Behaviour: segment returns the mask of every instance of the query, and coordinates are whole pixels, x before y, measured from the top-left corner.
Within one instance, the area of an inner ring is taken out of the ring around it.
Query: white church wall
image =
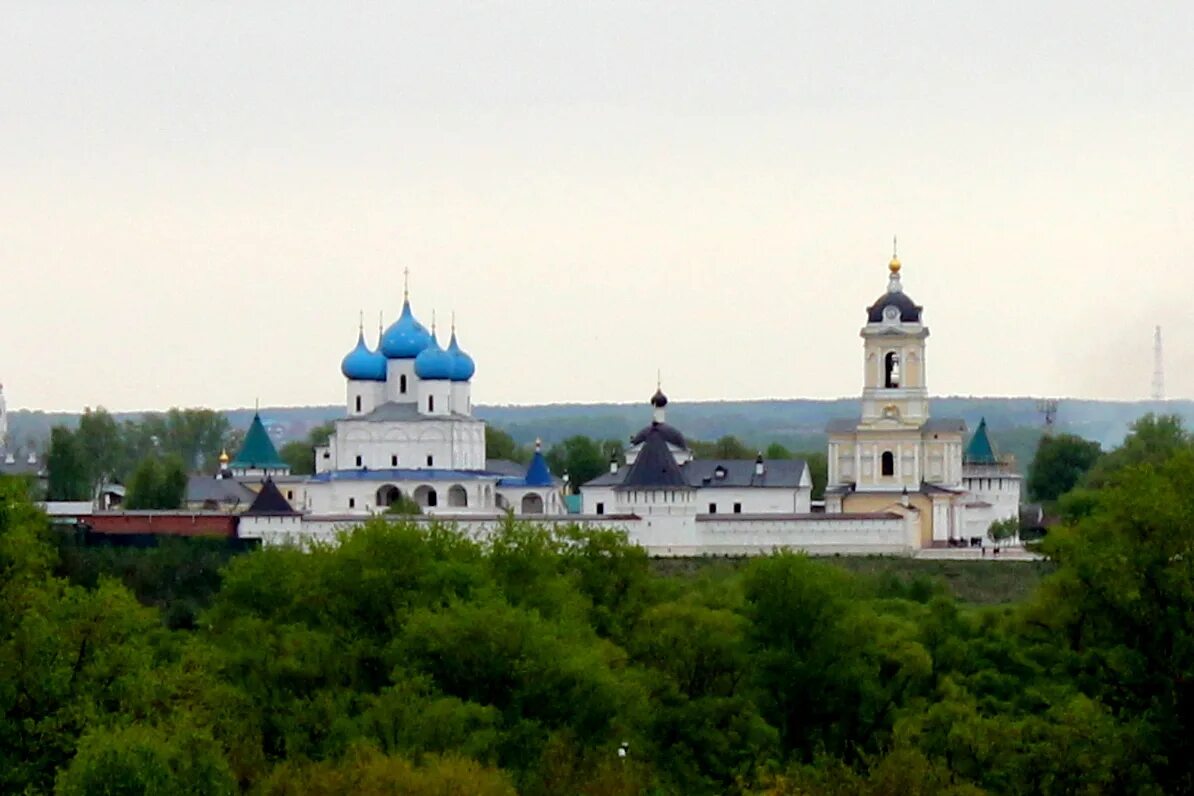
[[[915,548],[917,521],[914,513],[907,517],[885,517],[840,515],[830,516],[733,518],[716,515],[697,516],[698,544],[694,551],[682,551],[674,548],[668,553],[674,555],[759,555],[782,549],[800,550],[813,554],[908,554]]]
[[[346,408],[348,417],[357,417],[368,413],[384,402],[386,386],[384,382],[364,380],[346,380]]]
[[[449,420],[426,420],[411,422],[354,421],[350,419],[337,422],[333,449],[335,469],[361,469],[428,468],[481,470],[485,463],[484,425],[481,421]]]
[[[651,556],[666,557],[764,555],[780,550],[800,550],[816,555],[851,554],[908,554],[914,549],[919,527],[914,513],[906,517],[878,517],[870,515],[827,517],[823,515],[738,518],[659,513],[633,517],[623,515],[607,517],[561,515],[523,518],[552,525],[573,524],[591,528],[610,528],[626,532],[630,541],[644,548]],[[357,527],[370,517],[332,514],[287,518],[241,517],[240,536],[261,539],[264,545],[296,544],[303,545],[313,542],[335,542],[339,533]],[[477,515],[449,514],[413,517],[413,522],[447,521],[465,536],[484,541],[504,519],[503,515],[491,512]]]
[[[472,406],[471,403],[471,382],[451,382],[450,391],[450,410],[458,414],[471,415]]]
[[[807,513],[811,511],[811,489],[793,488],[783,488],[715,487],[717,488],[698,488],[695,500],[699,513],[715,513],[709,509],[716,505],[716,514],[733,514],[737,506],[737,513],[749,514],[762,513],[780,513],[784,514]]]
[[[414,359],[388,359],[387,364],[387,375],[385,393],[385,397],[387,401],[406,404],[416,403],[418,399],[418,379],[414,372]]]
[[[446,416],[451,414],[451,384],[450,380],[437,379],[433,380],[419,380],[418,385],[418,407],[421,414],[433,416]]]

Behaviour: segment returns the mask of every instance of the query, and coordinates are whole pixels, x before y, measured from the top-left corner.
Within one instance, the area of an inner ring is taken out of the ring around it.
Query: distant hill
[[[668,420],[691,438],[711,440],[730,434],[760,448],[777,441],[795,451],[825,450],[825,424],[833,418],[858,416],[859,399],[815,400],[786,400],[679,402],[668,405]],[[557,404],[518,406],[476,406],[476,415],[511,434],[518,442],[529,445],[538,437],[548,446],[578,433],[600,439],[626,439],[650,420],[650,407],[644,404]],[[1022,468],[1030,459],[1043,423],[1034,398],[942,397],[933,399],[932,412],[935,417],[962,417],[972,429],[985,416],[996,445],[1005,453],[1015,454]],[[1189,424],[1194,422],[1194,401],[1124,402],[1073,399],[1060,401],[1057,428],[1112,446],[1120,441],[1133,421],[1149,412],[1178,414]],[[302,407],[263,407],[260,412],[278,441],[303,437],[311,427],[344,415],[342,405]],[[9,412],[10,442],[19,448],[43,448],[54,424],[76,425],[78,413],[49,413],[21,410]],[[238,409],[225,412],[234,428],[247,426],[254,410]],[[142,413],[116,413],[118,419],[139,417]]]

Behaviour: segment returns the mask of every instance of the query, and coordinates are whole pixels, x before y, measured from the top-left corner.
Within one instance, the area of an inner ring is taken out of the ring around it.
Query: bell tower
[[[860,332],[864,342],[864,385],[860,428],[876,427],[891,428],[920,428],[929,418],[929,404],[926,384],[925,347],[929,332],[922,320],[923,308],[915,303],[903,290],[901,280],[901,264],[894,252],[889,266],[889,280],[886,293],[867,309],[867,323]]]

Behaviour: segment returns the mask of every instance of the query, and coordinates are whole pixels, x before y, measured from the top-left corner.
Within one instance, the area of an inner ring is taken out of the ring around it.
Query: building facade
[[[454,327],[446,347],[440,344],[434,323],[430,331],[415,318],[407,292],[399,317],[387,328],[379,330],[377,348],[369,347],[361,327],[356,344],[340,362],[346,388],[345,416],[337,420],[327,444],[314,448],[314,475],[303,477],[292,476],[256,416],[230,469],[239,481],[269,482],[295,511],[300,520],[274,521],[279,526],[325,525],[323,518],[336,518],[345,525],[407,506],[417,506],[419,514],[464,521],[503,516],[507,511],[526,516],[562,515],[566,511],[560,482],[551,474],[538,444],[528,467],[487,459],[484,422],[473,416],[471,388],[477,365],[460,345]]]

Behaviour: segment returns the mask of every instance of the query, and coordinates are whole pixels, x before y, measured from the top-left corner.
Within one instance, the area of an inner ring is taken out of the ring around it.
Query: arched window
[[[438,506],[438,497],[435,489],[426,485],[422,485],[414,489],[413,498],[420,506],[426,508]]]
[[[434,412],[434,396],[428,396],[428,413]]]
[[[884,476],[894,476],[894,454],[890,451],[884,451],[881,457],[881,474]]]
[[[355,411],[359,413],[362,408],[362,399],[360,395],[355,396]]]
[[[885,388],[898,388],[900,385],[900,368],[899,355],[893,351],[887,353],[884,360],[885,366]]]
[[[401,394],[407,393],[407,377],[405,374],[401,374],[399,380],[399,389]]]
[[[401,492],[395,485],[384,485],[378,489],[376,496],[376,504],[378,508],[387,508],[397,502],[401,497]]]
[[[452,507],[467,507],[468,504],[467,493],[464,487],[460,485],[452,485],[448,491],[448,505]]]
[[[522,498],[521,505],[521,513],[526,514],[542,514],[544,509],[543,499],[538,493],[529,493]]]

